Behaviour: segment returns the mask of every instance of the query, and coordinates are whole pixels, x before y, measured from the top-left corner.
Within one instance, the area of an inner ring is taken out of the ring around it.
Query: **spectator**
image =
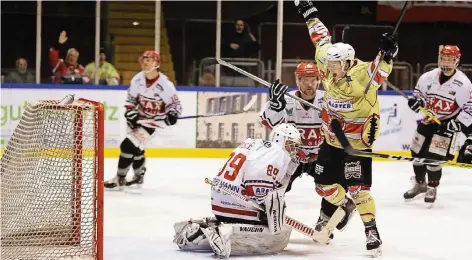
[[[118,85],[120,82],[120,78],[119,74],[115,68],[112,64],[106,61],[106,56],[103,46],[100,50],[99,71],[99,84],[108,85]],[[94,61],[88,64],[85,68],[85,75],[90,79],[90,83],[95,83],[95,74],[96,66]]]
[[[23,58],[20,58],[16,60],[16,70],[11,72],[7,75],[5,79],[5,83],[35,83],[35,79],[34,75],[30,72],[27,71],[27,60]]]
[[[59,36],[58,43],[55,44],[55,46],[50,48],[49,57],[50,64],[54,75],[54,81],[57,83],[69,83],[75,84],[88,83],[89,79],[84,73],[85,70],[83,66],[78,63],[79,52],[75,48],[71,48],[67,50],[65,60],[60,59],[60,51],[63,47],[68,38],[66,32],[67,31],[62,31]]]
[[[239,58],[255,56],[259,49],[258,43],[253,35],[250,31],[249,25],[242,20],[235,20],[235,28],[229,32],[222,40],[222,44],[221,49],[223,58]]]

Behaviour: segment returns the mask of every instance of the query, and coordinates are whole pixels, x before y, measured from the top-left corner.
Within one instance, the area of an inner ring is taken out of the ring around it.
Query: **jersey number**
[[[246,155],[239,153],[238,154],[232,153],[230,157],[218,174],[218,176],[222,175],[224,172],[224,178],[229,181],[234,181],[236,178],[240,170],[246,159]]]
[[[273,180],[275,180],[277,176],[278,172],[279,174],[279,169],[274,167],[272,166],[274,165],[269,164],[267,168],[267,172],[266,170],[267,176],[272,176]]]

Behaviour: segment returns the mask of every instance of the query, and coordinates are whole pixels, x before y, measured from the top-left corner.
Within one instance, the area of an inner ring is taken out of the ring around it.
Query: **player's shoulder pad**
[[[273,143],[269,141],[261,139],[252,139],[247,143],[246,143],[249,139],[245,141],[245,145],[251,144],[250,145],[249,149],[251,150],[247,158],[249,160],[256,160],[261,157],[270,154],[269,158],[272,158],[272,156],[276,156],[277,153],[283,152],[283,151],[280,146],[276,145]]]
[[[143,84],[145,83],[143,82],[145,79],[144,72],[142,71],[138,73],[131,79],[130,83],[130,87],[133,86]]]
[[[285,96],[285,100],[287,101],[287,104],[295,104],[296,102],[296,100],[291,97],[287,96]],[[297,95],[295,94],[299,91],[297,90],[294,90],[287,92],[294,95]]]
[[[155,85],[162,91],[176,90],[175,89],[175,87],[173,83],[166,75],[161,72],[159,72],[159,78],[157,83],[159,83]]]
[[[454,76],[453,84],[455,84],[459,86],[459,87],[466,86],[471,87],[472,84],[470,80],[465,73],[464,74],[461,70],[457,69],[456,73]]]

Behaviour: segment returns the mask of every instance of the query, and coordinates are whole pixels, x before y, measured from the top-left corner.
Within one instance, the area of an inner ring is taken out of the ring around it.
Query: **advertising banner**
[[[100,102],[104,104],[105,130],[105,148],[118,148],[127,133],[127,128],[124,116],[125,111],[124,104],[126,96],[126,90],[121,90],[59,89],[30,89],[8,88],[1,88],[1,111],[0,119],[1,135],[0,133],[1,144],[0,148],[4,148],[20,120],[24,107],[25,101],[42,100],[59,100],[70,94],[74,94],[76,99],[80,98],[84,98]],[[195,135],[190,133],[196,133],[196,127],[195,120],[189,119],[180,121],[175,126],[160,130],[156,133],[156,137],[152,139],[148,145],[150,148],[173,147],[191,148],[195,147]],[[196,92],[178,92],[182,103],[184,112],[183,116],[196,114]]]
[[[268,137],[268,131],[265,126],[259,123],[259,113],[267,101],[268,95],[265,93],[229,92],[198,92],[198,113],[201,114],[224,112],[228,113],[242,111],[242,109],[249,101],[253,95],[257,95],[257,101],[251,110],[245,113],[215,117],[203,118],[199,118],[197,124],[197,148],[234,148],[248,138],[260,138],[264,139]]]

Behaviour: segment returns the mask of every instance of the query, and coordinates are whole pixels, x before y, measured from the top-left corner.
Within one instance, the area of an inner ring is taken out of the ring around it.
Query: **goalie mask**
[[[310,62],[301,62],[297,67],[295,72],[296,82],[298,88],[301,93],[306,97],[303,98],[311,99],[315,98],[316,92],[321,82],[321,75],[318,69],[317,65]]]
[[[297,155],[298,149],[301,143],[301,136],[297,128],[290,124],[282,123],[273,128],[273,129],[269,136],[269,141],[273,142],[281,147],[289,154],[292,159],[295,159]]]
[[[457,46],[453,45],[446,45],[444,46],[440,46],[440,49],[438,59],[438,65],[439,67],[443,73],[450,73],[454,71],[457,67],[459,63],[461,55],[460,50]]]
[[[352,66],[355,57],[355,53],[354,48],[350,45],[342,42],[333,44],[328,50],[327,53],[328,70],[336,77],[338,75],[342,76],[346,73],[349,68],[345,69],[346,61],[349,61],[349,66]]]
[[[139,61],[141,65],[141,68],[144,73],[148,73],[155,69],[157,70],[160,66],[161,60],[160,54],[153,50],[149,50],[142,53],[144,54],[140,56]]]

